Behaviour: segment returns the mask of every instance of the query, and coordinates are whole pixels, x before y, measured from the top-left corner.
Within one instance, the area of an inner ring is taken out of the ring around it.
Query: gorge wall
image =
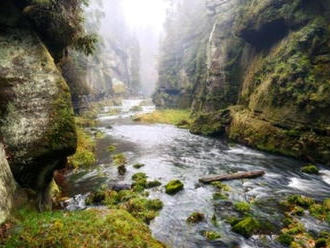
[[[330,44],[329,11],[330,1],[284,0],[206,0],[203,7],[198,8],[201,18],[198,24],[188,21],[191,30],[186,33],[182,32],[183,26],[180,22],[179,16],[188,14],[184,8],[178,9],[174,14],[177,18],[172,25],[175,31],[183,34],[184,39],[169,40],[174,30],[167,30],[167,49],[161,59],[164,66],[159,70],[160,77],[158,88],[154,96],[154,101],[158,107],[167,107],[192,108],[195,121],[190,129],[193,133],[209,135],[224,135],[235,141],[264,150],[284,154],[311,161],[329,164],[330,158]],[[199,45],[194,47],[186,45],[193,42]],[[176,72],[175,67],[180,68]]]
[[[56,32],[62,32],[61,34],[71,38],[75,32],[70,22],[62,23],[60,31],[56,25],[59,20],[48,20],[53,16],[48,14],[54,8],[64,16],[68,10],[72,19],[73,12],[68,8],[58,9],[62,6],[38,5],[28,1],[16,1],[7,0],[1,2],[0,7],[0,126],[1,141],[5,148],[5,155],[2,144],[0,148],[0,212],[0,221],[3,221],[5,215],[11,207],[12,185],[11,172],[20,187],[29,188],[37,192],[40,205],[47,204],[47,188],[52,180],[54,171],[65,166],[67,157],[75,152],[76,146],[76,132],[69,88],[55,62],[59,62],[65,48],[71,41],[64,38]],[[50,29],[40,35],[41,23]],[[40,20],[36,23],[34,18],[47,18],[47,23]],[[11,170],[9,173],[7,161]],[[30,17],[31,11],[35,14]]]

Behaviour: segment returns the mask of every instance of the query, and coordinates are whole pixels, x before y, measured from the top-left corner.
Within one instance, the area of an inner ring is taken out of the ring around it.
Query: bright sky
[[[163,0],[123,0],[123,4],[125,17],[129,26],[133,28],[147,27],[151,27],[157,30],[161,30],[166,16],[167,3]]]

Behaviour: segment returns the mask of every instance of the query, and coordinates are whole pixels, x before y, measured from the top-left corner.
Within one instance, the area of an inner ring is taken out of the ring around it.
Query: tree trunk
[[[249,178],[254,178],[262,176],[265,174],[265,171],[252,171],[250,172],[241,172],[230,174],[217,175],[203,178],[200,178],[199,181],[203,183],[210,183],[216,181],[221,181],[238,179]]]

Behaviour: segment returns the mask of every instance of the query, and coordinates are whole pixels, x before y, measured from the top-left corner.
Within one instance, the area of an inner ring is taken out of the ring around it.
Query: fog
[[[164,32],[164,25],[166,18],[168,9],[170,5],[168,0],[91,0],[89,6],[86,10],[86,18],[87,28],[89,32],[93,32],[98,34],[100,42],[99,48],[97,52],[98,61],[103,59],[108,61],[101,63],[111,67],[112,82],[121,81],[130,88],[130,93],[142,94],[146,96],[150,96],[154,90],[158,79],[158,68],[157,64],[160,47],[161,38]],[[139,74],[134,76],[134,68],[138,70]],[[95,80],[95,78],[91,78],[88,80]],[[94,70],[97,68],[92,68],[89,70]]]

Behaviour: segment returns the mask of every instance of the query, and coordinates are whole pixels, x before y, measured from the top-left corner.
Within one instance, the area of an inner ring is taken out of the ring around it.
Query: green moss
[[[156,187],[161,186],[161,182],[157,181],[159,180],[156,180],[152,181],[147,181],[146,186],[146,188],[152,188]]]
[[[232,229],[233,231],[242,235],[247,238],[248,238],[259,231],[261,227],[259,221],[252,217],[246,217],[232,227]]]
[[[108,146],[108,151],[111,153],[115,151],[116,151],[117,147],[113,145],[109,145],[111,146]]]
[[[142,180],[146,180],[147,178],[146,174],[141,172],[139,173],[137,173],[132,176],[132,180],[137,181]]]
[[[134,164],[133,166],[135,169],[139,169],[145,166],[145,164],[137,163],[138,164]]]
[[[227,186],[229,185],[223,183],[219,181],[214,182],[210,183],[215,187],[221,191],[229,191],[231,190],[230,186]]]
[[[149,224],[151,220],[155,218],[157,215],[159,210],[161,210],[163,206],[163,203],[158,199],[153,200],[142,198],[136,197],[138,198],[133,198],[126,202],[122,207],[138,219],[139,219],[148,224]]]
[[[324,198],[323,205],[324,209],[328,211],[330,211],[330,198],[326,198],[325,200]]]
[[[328,244],[328,240],[324,238],[320,238],[316,240],[315,244],[315,248],[326,248]]]
[[[205,220],[205,215],[203,213],[197,212],[193,212],[186,220],[186,222],[191,223],[196,223],[201,222]]]
[[[290,246],[290,245],[294,240],[294,238],[290,235],[286,233],[282,234],[277,238],[277,241],[286,246]]]
[[[202,234],[206,239],[211,241],[221,238],[221,235],[218,233],[214,231],[203,231]]]
[[[243,213],[247,213],[251,211],[251,207],[249,203],[247,202],[238,202],[234,204],[234,209],[239,212]]]
[[[124,154],[120,153],[118,154],[116,154],[112,156],[113,161],[115,165],[119,166],[124,165],[127,163],[127,160]]]
[[[225,128],[229,125],[231,121],[230,110],[226,109],[217,112],[207,113],[201,113],[195,118],[194,119],[190,129],[191,132],[195,134],[199,134],[207,136],[216,136],[224,134],[225,130]]]
[[[170,181],[170,182],[166,184],[165,189],[166,193],[172,195],[173,195],[182,190],[183,190],[184,186],[182,182],[179,180],[174,180]]]
[[[217,192],[215,193],[214,193],[212,197],[213,197],[213,200],[227,200],[228,198],[228,196],[224,194],[220,193],[222,192]]]
[[[311,198],[299,195],[292,195],[287,198],[288,203],[291,204],[297,205],[302,207],[307,208],[313,204],[314,204],[315,201],[312,199]]]
[[[24,209],[18,212],[16,218],[15,225],[10,236],[4,242],[4,247],[67,247],[65,248],[74,247],[129,247],[133,248],[144,247],[164,247],[162,244],[152,238],[149,228],[144,224],[133,217],[127,212],[123,210],[99,210],[77,211],[72,212],[60,211],[38,213],[34,211]]]
[[[182,124],[183,121],[190,123],[190,112],[191,111],[187,110],[169,109],[166,109],[162,110],[157,110],[151,113],[141,115],[134,117],[134,121],[136,121],[146,123],[160,123],[176,125]]]
[[[327,220],[328,217],[330,213],[330,210],[326,208],[328,207],[326,205],[322,204],[314,203],[316,204],[312,204],[309,208],[309,211],[312,216],[318,219],[323,221]]]
[[[302,173],[303,172],[309,174],[319,174],[319,169],[314,165],[307,165],[301,168]]]
[[[90,134],[86,132],[82,129],[81,128],[77,128],[77,133],[78,141],[76,153],[68,158],[68,165],[74,168],[87,167],[94,165],[96,163],[95,148],[95,143]]]
[[[301,216],[305,215],[304,214],[304,209],[302,207],[296,206],[296,208],[295,206],[291,212],[291,214]]]

